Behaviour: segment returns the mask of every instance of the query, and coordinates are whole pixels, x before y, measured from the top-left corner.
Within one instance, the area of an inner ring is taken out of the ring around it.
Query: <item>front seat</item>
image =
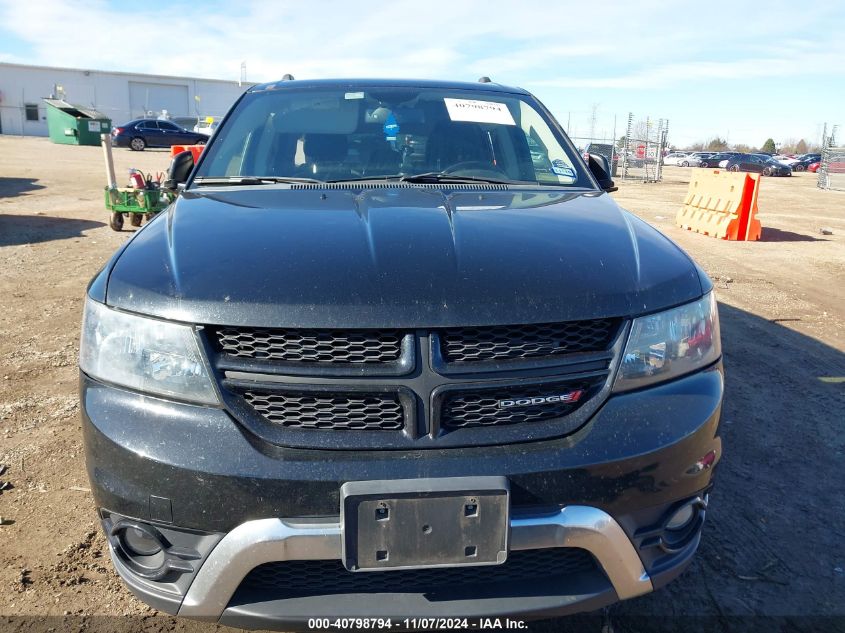
[[[460,163],[472,163],[475,169],[496,169],[488,135],[477,123],[467,122],[441,121],[434,128],[430,134],[426,148],[426,163],[431,171],[441,171]]]
[[[346,161],[348,154],[348,141],[346,135],[334,134],[320,134],[315,133],[305,135],[303,142],[303,151],[306,161],[299,169],[302,176],[324,180],[338,179],[351,176],[351,172]]]

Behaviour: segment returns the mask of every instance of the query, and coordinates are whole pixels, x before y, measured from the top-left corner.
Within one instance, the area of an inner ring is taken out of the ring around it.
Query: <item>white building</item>
[[[119,72],[22,65],[0,62],[0,134],[48,136],[44,98],[59,97],[73,104],[92,108],[111,118],[113,125],[119,125],[135,118],[147,116],[159,117],[163,112],[180,122],[181,117],[221,117],[244,91],[253,84],[219,80]]]

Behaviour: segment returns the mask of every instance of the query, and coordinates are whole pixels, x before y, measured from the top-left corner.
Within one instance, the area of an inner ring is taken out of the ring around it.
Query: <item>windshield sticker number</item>
[[[383,132],[387,141],[395,141],[400,130],[400,127],[392,111],[388,116],[383,126]]]
[[[507,125],[516,125],[513,117],[505,104],[490,101],[443,98],[451,121],[467,122],[488,123]]]
[[[365,92],[346,92],[344,96],[345,100],[356,100],[365,98]]]
[[[567,177],[574,178],[575,176],[575,171],[570,167],[561,159],[556,159],[552,161],[551,168],[554,174]]]

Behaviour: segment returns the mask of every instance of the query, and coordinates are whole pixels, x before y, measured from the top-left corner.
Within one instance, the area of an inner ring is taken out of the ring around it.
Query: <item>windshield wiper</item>
[[[442,172],[428,172],[424,173],[403,176],[399,179],[401,182],[418,183],[436,183],[440,182],[447,183],[456,183],[460,184],[465,182],[472,183],[478,182],[492,184],[527,184],[520,181],[506,180],[493,178],[470,176],[464,176],[457,174],[450,174]]]
[[[325,181],[309,178],[264,176],[260,177],[250,176],[239,176],[237,177],[198,177],[194,179],[193,183],[198,185],[221,186],[235,186],[258,185],[282,183],[293,184],[302,183],[321,184]]]
[[[376,175],[364,177],[347,178],[325,181],[329,183],[364,182],[367,181],[389,181],[415,183],[425,184],[426,183],[446,183],[450,184],[473,183],[504,184],[533,184],[525,182],[473,176],[465,176],[457,174],[451,174],[440,172],[428,172],[419,174],[404,174]]]

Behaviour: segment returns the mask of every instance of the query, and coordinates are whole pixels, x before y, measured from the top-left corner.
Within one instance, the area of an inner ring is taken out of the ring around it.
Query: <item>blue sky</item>
[[[273,0],[120,3],[101,0],[21,2],[17,0],[0,0],[0,61],[72,67],[237,79],[244,60],[249,81],[275,80],[288,71],[298,77],[401,77],[469,79],[487,74],[500,83],[523,86],[539,97],[574,136],[603,133],[622,135],[627,113],[670,120],[670,142],[682,145],[718,135],[734,143],[762,144],[769,135],[779,142],[794,138],[818,142],[823,122],[845,124],[845,2],[755,1],[676,2],[656,0],[585,2],[556,1],[486,2],[395,0],[380,3]]]

